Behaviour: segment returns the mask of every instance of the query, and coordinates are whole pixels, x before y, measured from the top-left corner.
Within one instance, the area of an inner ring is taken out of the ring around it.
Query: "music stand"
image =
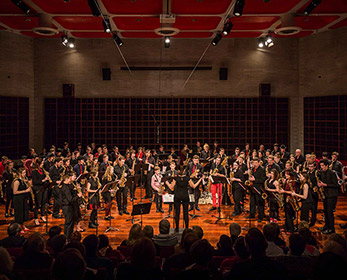
[[[140,215],[141,217],[141,229],[142,227],[142,216],[146,214],[149,214],[150,212],[151,207],[152,203],[150,202],[148,203],[142,203],[136,204],[134,205],[132,210],[131,215],[132,216]]]
[[[140,172],[140,196],[141,194],[140,199],[140,203],[142,203],[142,196],[143,180],[143,171],[148,171],[149,165],[150,164],[140,163],[142,162],[135,164],[135,172]]]
[[[53,186],[54,184],[53,182],[49,182],[47,181],[39,191],[39,193],[43,193],[42,195],[44,196],[44,192]],[[44,234],[48,234],[48,213],[49,207],[48,200],[45,204],[45,213],[46,223],[45,221],[46,227],[45,225],[46,229],[46,233]],[[47,201],[48,199],[48,193],[47,195]]]
[[[213,184],[227,184],[228,182],[227,178],[222,176],[211,176],[212,178]],[[224,219],[228,219],[232,220],[232,218],[228,217],[223,218],[219,215],[221,215],[221,210],[220,206],[221,206],[222,199],[218,196],[218,216],[214,215],[211,216],[217,218],[216,222],[215,220],[215,225],[219,220]]]
[[[161,162],[166,159],[169,155],[170,154],[158,154],[159,161]]]
[[[132,190],[134,190],[135,185],[137,184],[139,180],[141,175],[140,174],[136,174],[136,175],[126,177],[127,179],[125,186]],[[135,221],[140,219],[135,219],[133,215],[131,218],[132,219],[126,219],[126,221],[132,221],[132,224],[134,224],[134,220]],[[135,200],[131,199],[132,205],[133,208],[134,206],[134,201]]]
[[[111,189],[115,188],[118,183],[117,181],[114,181],[106,184],[105,185],[102,190],[102,193],[107,192]],[[112,230],[116,231],[120,231],[119,230],[118,228],[113,228],[111,225],[112,220],[110,217],[109,221],[109,225],[107,229],[105,230],[105,234],[106,233]],[[113,201],[112,203],[111,201],[111,205],[110,207],[112,208]],[[110,208],[110,212],[111,214],[111,210]]]
[[[191,215],[191,220],[197,217],[202,217],[201,215],[197,215],[195,211],[196,211],[195,202],[195,189],[193,189],[193,193],[191,194],[189,194],[189,199],[190,201],[188,202],[193,203],[193,214],[189,214],[190,217]],[[199,187],[200,183],[199,185],[196,187]],[[192,177],[191,179],[193,179]]]

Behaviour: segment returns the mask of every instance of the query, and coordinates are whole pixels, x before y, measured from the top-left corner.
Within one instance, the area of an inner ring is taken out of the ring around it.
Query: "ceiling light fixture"
[[[75,43],[75,39],[73,38],[69,38],[68,41],[68,47],[70,48],[74,48],[75,46],[74,41]]]
[[[116,44],[120,47],[123,45],[123,41],[121,39],[117,34],[116,32],[115,32],[112,37]]]
[[[227,36],[230,32],[233,26],[232,22],[230,20],[225,23],[225,24],[222,32],[224,36]]]
[[[164,44],[165,48],[169,48],[170,47],[171,39],[169,36],[165,36],[164,39]]]
[[[97,17],[101,15],[101,13],[99,5],[97,1],[98,0],[88,0],[88,4],[90,8],[93,15],[93,16],[97,16]]]
[[[26,14],[29,14],[31,10],[25,3],[20,0],[12,0],[12,2]]]
[[[102,22],[104,30],[106,33],[111,33],[111,27],[109,19],[105,17],[103,17],[103,22]]]
[[[66,47],[68,43],[68,39],[67,35],[62,35],[61,37],[61,41],[62,45]]]
[[[304,13],[305,15],[309,15],[321,2],[321,0],[314,0],[305,8]]]
[[[211,43],[213,46],[216,46],[222,38],[222,33],[220,32],[219,31]]]
[[[238,17],[239,16],[241,16],[243,12],[243,9],[245,4],[245,0],[236,0],[235,7],[234,5],[234,10],[233,14]]]

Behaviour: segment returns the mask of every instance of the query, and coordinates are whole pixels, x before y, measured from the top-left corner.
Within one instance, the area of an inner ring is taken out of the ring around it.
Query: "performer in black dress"
[[[175,221],[176,227],[175,231],[178,232],[179,230],[180,207],[182,204],[183,210],[183,217],[185,225],[185,229],[189,227],[189,217],[188,212],[189,198],[188,187],[196,188],[201,182],[203,178],[204,177],[201,178],[194,184],[192,180],[189,176],[182,174],[177,177],[174,177],[174,180],[170,183],[168,184],[170,189],[175,192],[174,193],[174,197],[175,217]]]
[[[278,223],[279,211],[280,206],[283,207],[282,202],[283,204],[283,195],[278,193],[280,189],[279,173],[278,172],[276,168],[272,168],[269,173],[269,177],[265,182],[265,190],[270,193],[271,192],[273,193],[269,195],[268,204],[269,202],[269,212],[270,222],[271,222]]]
[[[14,211],[15,217],[14,221],[19,224],[21,225],[23,231],[28,231],[28,230],[23,223],[29,219],[29,214],[28,195],[31,190],[30,186],[26,183],[26,170],[23,168],[19,168],[18,172],[14,177],[14,179],[12,185],[13,191],[13,195]]]
[[[202,175],[203,173],[203,168],[199,162],[199,157],[198,155],[194,155],[192,161],[188,163],[188,164],[185,170],[185,174],[191,177],[193,181],[193,182],[197,182]],[[190,206],[189,211],[193,210],[195,206],[196,210],[200,211],[199,205],[198,204],[201,193],[201,192],[199,187],[193,188],[189,187],[189,192],[190,194],[194,194],[194,201]]]
[[[89,205],[89,209],[93,211],[91,213],[90,215],[89,228],[95,228],[98,226],[97,217],[97,209],[99,208],[100,202],[100,194],[95,192],[99,192],[101,187],[101,184],[98,177],[98,172],[92,171],[89,179],[87,185],[87,190],[89,198],[88,205]]]
[[[115,196],[115,195],[117,193],[109,191],[106,191],[102,193],[103,201],[104,199],[105,216],[104,220],[109,220],[114,218],[115,217],[111,216],[111,207],[113,202],[112,201]],[[102,178],[101,182],[103,187],[107,184],[115,181],[116,179],[114,175],[114,170],[113,166],[108,166]]]
[[[3,179],[3,186],[5,189],[6,202],[5,207],[5,217],[14,216],[13,209],[14,208],[13,203],[13,196],[12,183],[14,178],[14,174],[15,172],[13,167],[14,165],[13,161],[9,161],[5,164],[5,169],[2,175]],[[10,213],[8,212],[10,207]]]
[[[301,207],[301,215],[300,219],[301,221],[305,221],[309,223],[309,213],[311,209],[312,211],[313,205],[313,201],[312,197],[313,191],[312,187],[309,184],[309,178],[308,173],[304,172],[299,174],[299,176],[301,184],[299,189],[299,193],[297,193],[293,192],[292,196],[293,195],[299,198],[300,198],[301,202],[302,202]]]
[[[245,180],[244,176],[243,171],[240,166],[238,161],[234,161],[233,166],[230,172],[230,180],[232,183],[232,192],[234,203],[234,210],[232,214],[232,216],[236,216],[241,214],[242,210],[242,204],[243,206],[245,188],[243,186]]]

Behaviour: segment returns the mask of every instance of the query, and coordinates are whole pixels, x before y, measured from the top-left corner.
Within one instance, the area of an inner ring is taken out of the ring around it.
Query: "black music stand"
[[[163,184],[164,182],[164,186],[168,188],[167,184],[166,186],[166,181],[172,181],[173,179],[174,178],[170,176],[166,176],[162,178],[161,181]],[[170,210],[168,215],[164,217],[164,219],[172,217],[170,212]],[[164,204],[173,205],[173,202],[163,202]]]
[[[142,162],[135,164],[135,172],[140,172],[140,196],[141,194],[140,199],[140,203],[142,203],[142,196],[143,180],[143,171],[148,171],[149,165],[150,164],[140,163]]]
[[[49,188],[53,187],[54,183],[53,182],[49,182],[47,181],[39,191],[39,193],[43,193],[42,195],[44,195],[44,192],[47,190],[47,192]],[[45,204],[45,213],[46,223],[45,221],[46,227],[45,225],[46,229],[46,233],[44,234],[48,234],[48,213],[49,207],[48,200]],[[48,199],[48,193],[47,195],[47,201]]]
[[[148,203],[143,203],[135,204],[133,207],[131,214],[131,216],[135,216],[139,215],[141,216],[141,220],[140,224],[142,229],[142,216],[146,214],[149,214],[150,212],[151,207],[152,203],[150,202]]]
[[[158,157],[161,162],[166,159],[169,155],[170,154],[158,154]]]
[[[111,189],[115,188],[118,183],[117,181],[113,181],[113,182],[108,183],[103,187],[102,192],[102,193],[110,191],[110,189]],[[118,228],[113,228],[111,224],[112,220],[110,217],[109,221],[109,225],[107,229],[105,230],[105,234],[106,233],[112,230],[116,231],[120,231],[119,230]],[[113,202],[111,202],[111,207],[112,209]],[[111,210],[110,208],[110,212],[111,214]]]
[[[135,174],[137,175],[129,176],[125,177],[127,178],[126,185],[124,185],[130,189],[134,190],[135,185],[137,184],[139,180],[141,175],[139,174]],[[132,221],[132,224],[134,224],[134,220],[135,221],[140,219],[135,219],[133,215],[131,218],[132,219],[126,219],[126,221]],[[131,203],[132,201],[132,206],[134,209],[134,202],[132,198]]]
[[[223,219],[227,219],[232,220],[232,218],[228,217],[223,218],[219,215],[221,215],[221,204],[222,200],[218,195],[218,205],[217,209],[218,213],[218,216],[214,215],[211,216],[217,218],[217,221],[216,219],[215,224],[220,220]],[[218,176],[212,176],[213,184],[227,184],[228,182],[227,178],[226,177]]]

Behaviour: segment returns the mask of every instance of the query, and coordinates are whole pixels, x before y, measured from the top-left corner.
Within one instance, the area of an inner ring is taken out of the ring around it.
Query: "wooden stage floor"
[[[220,235],[225,234],[229,235],[229,225],[233,222],[239,223],[242,228],[242,236],[246,233],[249,227],[249,220],[245,217],[249,214],[245,212],[239,216],[233,217],[232,221],[226,218],[215,223],[216,219],[211,215],[218,215],[217,211],[210,212],[211,204],[200,205],[200,210],[195,212],[202,217],[197,217],[189,221],[189,226],[198,225],[202,227],[204,231],[204,238],[208,239],[214,247],[219,239]],[[111,226],[119,229],[119,231],[112,231],[107,233],[110,240],[110,244],[117,247],[123,240],[127,238],[129,230],[132,225],[132,221],[125,221],[132,216],[123,214],[123,216],[119,215],[115,205],[112,207],[112,215],[116,218],[112,222]],[[335,229],[338,234],[343,234],[344,230],[340,228],[339,224],[347,222],[347,194],[339,196],[335,214]],[[159,233],[159,221],[168,215],[168,205],[163,205],[164,213],[156,213],[155,204],[152,203],[151,213],[147,215],[143,215],[143,226],[148,225],[152,225],[154,229],[154,235]],[[319,201],[317,220],[316,225],[311,228],[313,234],[319,243],[321,249],[327,240],[328,236],[320,233],[318,228],[323,226],[323,204]],[[4,213],[5,205],[0,205],[0,237],[1,239],[7,236],[7,227],[13,218],[5,218]],[[27,236],[34,232],[46,233],[46,227],[44,223],[40,223],[40,226],[36,227],[34,225],[33,220],[28,220],[25,225],[31,229],[24,235]],[[99,220],[98,234],[103,234],[109,225],[109,221],[104,220],[104,211],[100,211],[98,216]],[[88,228],[89,215],[81,222],[86,231],[81,233],[83,238],[89,234],[95,234],[97,230]],[[229,205],[223,205],[221,208],[221,217],[230,217],[234,207]],[[63,230],[64,219],[53,219],[50,214],[48,221],[48,228],[54,225],[61,225]],[[268,222],[268,218],[259,224],[256,219],[252,219],[251,226],[261,229]],[[279,224],[281,227],[284,223],[284,213],[280,210],[280,219]],[[136,194],[137,199],[135,203],[139,203],[140,193],[140,189],[137,189]],[[128,210],[131,214],[132,206],[130,200],[128,201]],[[87,215],[91,212],[82,208],[82,216],[87,211]],[[288,241],[288,235],[281,233],[284,239]],[[183,228],[183,219],[181,215],[180,223],[180,227]],[[248,199],[245,205],[245,209],[249,209]],[[173,218],[168,218],[172,227],[173,225]],[[268,207],[265,210],[266,217],[268,214]],[[34,214],[30,212],[31,218]],[[142,202],[149,202],[147,199]],[[192,214],[192,211],[188,213]]]

